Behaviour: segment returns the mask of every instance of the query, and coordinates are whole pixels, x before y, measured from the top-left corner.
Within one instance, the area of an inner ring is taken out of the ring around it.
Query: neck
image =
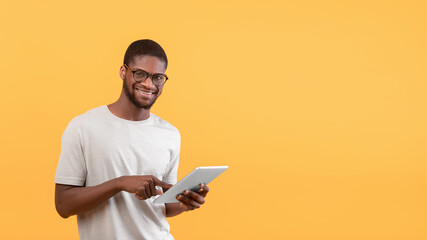
[[[148,119],[150,115],[150,109],[147,109],[141,108],[133,104],[127,97],[123,91],[117,101],[109,105],[108,106],[109,109],[111,113],[112,113],[118,117],[128,120],[133,121],[139,121]]]

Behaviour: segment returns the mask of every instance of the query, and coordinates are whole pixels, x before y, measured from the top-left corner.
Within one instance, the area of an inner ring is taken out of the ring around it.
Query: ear
[[[119,75],[122,80],[126,79],[125,78],[126,68],[125,69],[124,65],[122,65],[119,70]]]

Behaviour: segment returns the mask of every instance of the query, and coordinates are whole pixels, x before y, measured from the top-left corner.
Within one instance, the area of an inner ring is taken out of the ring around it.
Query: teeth
[[[138,91],[144,94],[148,94],[149,95],[153,93],[149,92],[146,92],[139,89],[137,89]]]

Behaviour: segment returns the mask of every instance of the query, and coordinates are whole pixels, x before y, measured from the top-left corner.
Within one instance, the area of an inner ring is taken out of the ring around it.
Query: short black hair
[[[133,61],[135,57],[142,56],[153,56],[159,58],[165,65],[165,69],[167,68],[168,62],[166,54],[162,47],[156,42],[152,40],[148,39],[141,39],[143,40],[138,40],[131,43],[127,49],[124,57],[124,61],[123,63],[129,66],[129,64]]]

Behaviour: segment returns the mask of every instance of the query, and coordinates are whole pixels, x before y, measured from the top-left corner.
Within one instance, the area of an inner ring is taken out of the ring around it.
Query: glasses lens
[[[135,81],[143,81],[148,77],[148,73],[143,71],[138,71],[134,72],[134,75]]]
[[[152,80],[155,85],[160,85],[164,84],[166,77],[163,75],[159,74],[155,74],[152,76]]]

